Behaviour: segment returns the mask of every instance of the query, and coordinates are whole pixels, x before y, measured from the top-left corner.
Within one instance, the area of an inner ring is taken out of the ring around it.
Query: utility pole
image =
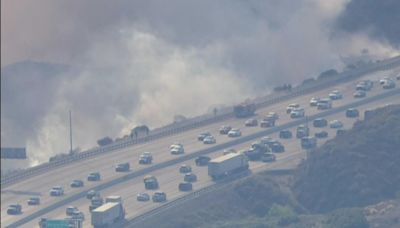
[[[70,155],[72,155],[73,151],[72,136],[72,124],[71,113],[71,109],[69,112],[69,117],[70,133]]]

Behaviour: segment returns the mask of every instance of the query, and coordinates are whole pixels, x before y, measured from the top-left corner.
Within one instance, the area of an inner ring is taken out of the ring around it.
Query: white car
[[[175,143],[171,145],[170,148],[171,149],[172,149],[176,147],[182,147],[184,146],[180,143]]]
[[[63,187],[59,186],[54,186],[50,191],[49,190],[50,196],[60,196],[64,195],[64,191]]]
[[[242,135],[240,129],[234,128],[235,129],[231,129],[228,133],[228,137],[240,137]]]
[[[317,109],[320,110],[324,110],[332,108],[332,100],[331,102],[330,98],[323,98],[325,99],[320,99],[318,103],[317,104]]]
[[[292,103],[294,104],[290,104],[288,105],[286,110],[287,114],[290,114],[293,109],[301,107],[300,106],[300,105],[296,103]]]
[[[343,123],[341,121],[337,120],[332,120],[331,122],[330,120],[329,126],[330,124],[330,128],[335,128],[333,129],[341,128],[343,127]]]
[[[206,144],[212,144],[216,143],[216,139],[212,136],[208,136],[204,138],[203,143]]]
[[[329,94],[329,98],[333,100],[335,100],[342,99],[343,97],[342,93],[338,90],[334,90],[330,93]]]
[[[150,195],[146,193],[140,193],[138,194],[137,195],[137,201],[149,201],[150,199]]]
[[[299,118],[304,117],[305,113],[305,110],[302,108],[293,108],[290,114],[291,119],[292,118]]]
[[[395,88],[395,82],[392,80],[386,80],[382,87],[385,89],[390,89]]]
[[[310,106],[314,107],[317,106],[318,102],[319,102],[320,98],[314,97],[310,99]]]
[[[180,144],[176,144],[175,146],[170,149],[170,153],[175,155],[182,154],[184,153],[184,149],[182,145]]]

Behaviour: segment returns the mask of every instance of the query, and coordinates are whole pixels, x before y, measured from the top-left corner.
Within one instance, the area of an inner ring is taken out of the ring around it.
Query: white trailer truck
[[[118,223],[120,223],[125,217],[125,212],[123,207],[121,203],[119,202],[108,202],[99,207],[92,211],[91,216],[91,222],[94,228],[99,228],[118,227]]]
[[[208,175],[210,176],[214,179],[218,179],[236,172],[245,170],[249,169],[248,160],[244,154],[238,153],[230,153],[211,160],[208,164]]]

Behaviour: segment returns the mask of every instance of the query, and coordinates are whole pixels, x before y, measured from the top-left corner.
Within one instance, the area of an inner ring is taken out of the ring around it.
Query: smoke
[[[27,58],[35,60],[68,63],[72,68],[57,76],[57,83],[50,84],[44,80],[42,94],[28,98],[24,93],[12,95],[23,97],[33,103],[37,97],[51,97],[50,101],[42,103],[34,110],[26,108],[26,115],[36,112],[32,130],[26,128],[22,138],[26,143],[33,164],[43,162],[56,153],[68,151],[68,109],[73,111],[74,144],[84,149],[94,146],[97,139],[107,135],[114,138],[126,134],[137,124],[146,124],[153,128],[171,122],[174,115],[192,116],[202,114],[213,105],[227,105],[237,103],[249,97],[266,94],[272,87],[282,83],[298,83],[327,69],[344,67],[339,56],[357,54],[367,46],[370,53],[382,57],[390,56],[398,51],[386,44],[373,41],[363,34],[342,34],[332,30],[332,25],[348,1],[301,0],[265,1],[252,0],[246,1],[214,0],[194,1],[180,0],[168,1],[167,5],[162,1],[81,1],[77,2],[40,0],[33,3],[27,0],[17,1],[2,1],[2,21],[6,22],[2,29],[2,58],[2,65]],[[2,126],[2,141],[11,141],[10,136],[17,135],[19,119],[24,119],[23,115]]]

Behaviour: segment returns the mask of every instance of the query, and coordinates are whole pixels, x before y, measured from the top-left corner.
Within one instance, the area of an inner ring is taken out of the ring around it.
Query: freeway
[[[184,179],[178,170],[181,164],[189,164],[193,168],[193,172],[198,176],[198,180],[194,185],[194,189],[196,190],[215,184],[207,174],[207,167],[198,167],[194,164],[194,160],[190,160],[179,164],[155,171],[151,174],[158,178],[160,185],[160,189],[166,192],[168,196],[168,200],[172,201],[187,194],[178,190],[178,184]],[[101,192],[102,196],[115,195],[119,195],[123,197],[125,207],[127,214],[127,218],[134,218],[163,204],[149,202],[140,202],[136,201],[136,194],[142,192],[146,192],[150,194],[155,191],[149,190],[145,190],[142,180],[142,176],[115,186]],[[269,169],[280,168],[293,168],[301,159],[305,157],[305,153],[300,146],[299,140],[293,138],[279,140],[285,144],[286,152],[277,154],[277,162],[271,163],[265,163],[257,161],[250,162],[250,168],[253,173]],[[327,119],[330,120],[338,119],[342,121],[346,129],[349,129],[356,120],[363,118],[363,112],[368,109],[379,107],[387,103],[395,104],[400,102],[400,92],[397,95],[384,99],[384,104],[381,100],[358,107],[361,112],[360,118],[346,118],[343,112],[328,116]],[[85,226],[90,226],[89,200],[84,198],[70,203],[78,208],[85,213],[86,221],[84,222]],[[65,218],[65,207],[61,207],[45,215],[45,217],[52,218]],[[317,141],[320,146],[327,140],[335,135],[336,129],[325,127],[323,130],[327,131],[330,137],[326,139],[321,139]],[[234,147],[238,150],[248,148],[251,142],[245,142]],[[217,151],[209,156],[213,158],[221,155],[223,151]],[[311,134],[320,131],[322,128],[317,128],[311,127]],[[32,227],[37,224],[36,220],[25,225]],[[278,139],[278,133],[274,133],[269,136]],[[295,128],[289,129],[294,132]]]
[[[144,168],[137,165],[137,159],[140,153],[144,151],[151,151],[155,158],[155,164],[170,160],[176,157],[169,154],[168,149],[169,145],[174,142],[182,142],[188,154],[208,146],[197,141],[196,135],[204,131],[209,131],[216,135],[218,144],[233,140],[226,137],[218,136],[217,133],[218,129],[222,123],[216,123],[208,126],[188,131],[183,134],[175,135],[152,142],[143,144],[106,154],[87,160],[74,163],[45,174],[39,175],[29,179],[2,189],[2,194],[1,198],[2,202],[2,224],[9,224],[23,217],[33,213],[35,210],[47,207],[69,195],[73,195],[94,187],[99,183],[93,183],[85,182],[85,187],[81,189],[72,189],[67,187],[72,179],[85,179],[87,174],[92,171],[100,171],[102,175],[102,182],[106,182],[114,179],[122,175],[114,172],[114,165],[119,162],[130,161],[133,165],[133,171],[137,171]],[[258,111],[258,118],[269,111],[274,111],[281,114],[281,118],[278,123],[279,124],[291,121],[288,117],[282,114],[287,104],[296,102],[307,108],[310,96],[314,96],[325,97],[330,90],[322,90],[311,94],[300,96],[284,103],[273,105]],[[262,130],[259,128],[243,128],[243,119],[236,119],[232,118],[224,122],[223,124],[231,125],[242,129],[243,135],[247,135]],[[18,202],[22,204],[24,213],[17,216],[7,216],[5,212],[7,204]],[[54,185],[61,185],[65,187],[66,192],[66,196],[57,198],[49,197],[47,191]],[[42,195],[42,205],[35,207],[27,207],[24,201],[31,195]],[[335,87],[343,92],[346,99],[350,97],[354,88],[355,82],[349,82]],[[400,69],[396,68],[394,70],[380,71],[366,77],[376,80],[385,76],[392,75]],[[334,106],[345,104],[353,100],[352,98],[335,101]],[[368,96],[381,93],[382,89],[375,89],[369,93]],[[314,109],[311,109],[306,111],[309,114],[319,112]]]

